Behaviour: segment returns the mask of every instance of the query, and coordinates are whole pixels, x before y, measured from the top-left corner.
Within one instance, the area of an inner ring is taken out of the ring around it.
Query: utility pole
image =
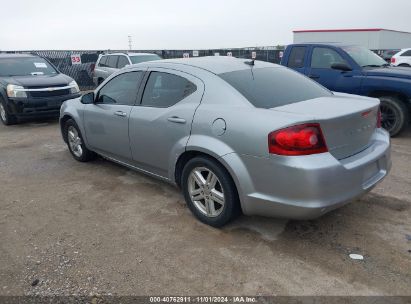
[[[132,50],[132,36],[130,35],[128,35],[128,40],[129,50]]]

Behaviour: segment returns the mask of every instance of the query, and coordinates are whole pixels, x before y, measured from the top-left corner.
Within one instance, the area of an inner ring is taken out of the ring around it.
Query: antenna
[[[248,65],[253,66],[255,65],[255,61],[254,63],[255,59],[251,59],[250,61],[245,61],[244,63]]]
[[[130,35],[128,35],[128,40],[129,50],[132,50],[132,36]]]

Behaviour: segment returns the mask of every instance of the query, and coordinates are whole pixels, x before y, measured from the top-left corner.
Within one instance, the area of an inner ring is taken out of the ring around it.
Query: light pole
[[[130,35],[128,35],[128,40],[129,50],[132,50],[132,36]]]

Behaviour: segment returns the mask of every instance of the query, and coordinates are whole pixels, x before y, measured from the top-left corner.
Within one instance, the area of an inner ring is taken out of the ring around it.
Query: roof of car
[[[129,53],[127,55],[132,56],[136,56],[151,55],[158,55],[154,53]]]
[[[6,53],[0,53],[0,58],[24,58],[37,57],[36,55],[28,54],[22,54]]]
[[[112,53],[102,54],[103,56],[116,55],[121,55],[134,56],[138,56],[153,55],[157,55],[154,53],[129,53],[123,52],[125,53],[119,52],[115,53]]]
[[[249,64],[252,61],[249,59],[241,59],[232,57],[222,56],[207,56],[205,57],[200,57],[172,59],[160,60],[142,63],[143,65],[159,67],[170,67],[170,65],[176,65],[190,67],[194,67],[209,71],[210,72],[216,74],[220,74],[240,70],[248,69],[252,67],[254,68],[275,67],[280,67],[272,63],[261,61],[255,61],[253,66]]]
[[[291,45],[329,45],[338,47],[353,46],[356,44],[350,44],[338,42],[302,42],[300,43],[295,43]]]

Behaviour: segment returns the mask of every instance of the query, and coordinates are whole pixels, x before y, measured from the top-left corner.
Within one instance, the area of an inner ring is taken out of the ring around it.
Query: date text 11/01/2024
[[[256,303],[257,299],[254,297],[233,296],[231,297],[224,296],[220,297],[216,296],[197,296],[193,297],[187,296],[163,296],[161,297],[150,297],[149,299],[150,303]]]

